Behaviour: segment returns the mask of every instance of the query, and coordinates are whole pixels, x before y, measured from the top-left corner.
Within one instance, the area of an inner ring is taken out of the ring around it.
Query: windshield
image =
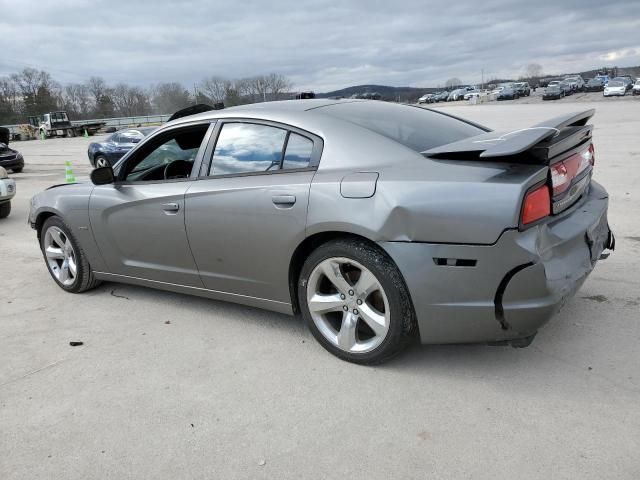
[[[423,108],[379,102],[354,102],[329,105],[315,110],[320,113],[347,121],[391,139],[417,152],[421,152],[438,146],[443,145],[484,133],[483,129],[453,117]]]
[[[620,87],[624,85],[623,82],[619,81],[610,81],[609,83],[609,87]]]

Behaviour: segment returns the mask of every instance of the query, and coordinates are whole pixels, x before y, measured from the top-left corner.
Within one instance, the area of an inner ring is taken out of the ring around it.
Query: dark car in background
[[[560,88],[564,91],[565,96],[574,94],[575,89],[574,91],[574,86],[571,81],[564,80],[560,82],[559,83]]]
[[[92,166],[98,168],[108,166],[112,166],[123,156],[145,137],[158,128],[156,127],[144,127],[140,128],[122,130],[114,133],[101,142],[94,142],[89,145],[88,152],[88,156]]]
[[[515,89],[519,96],[530,96],[530,92],[531,92],[530,86],[528,82],[517,82],[513,84]]]
[[[518,99],[520,95],[518,93],[516,89],[512,87],[506,87],[500,91],[497,97],[497,100],[513,100]]]
[[[8,146],[11,134],[8,128],[4,127],[0,127],[0,167],[12,170],[12,172],[17,173],[21,172],[24,167],[24,160],[22,154]]]
[[[591,79],[586,83],[585,87],[585,91],[590,92],[599,92],[603,91],[604,87],[604,81],[601,79],[597,77]]]
[[[446,102],[449,96],[450,92],[448,91],[444,91],[443,90],[437,98],[438,103],[443,101]]]
[[[542,98],[544,100],[556,100],[561,98],[565,96],[564,90],[558,85],[552,85],[545,88]]]

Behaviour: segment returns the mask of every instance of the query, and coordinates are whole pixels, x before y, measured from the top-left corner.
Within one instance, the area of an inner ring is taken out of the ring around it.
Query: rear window
[[[481,134],[487,131],[458,119],[426,109],[422,108],[376,101],[366,101],[334,104],[319,108],[314,111],[350,122],[393,140],[415,151],[419,152]]]

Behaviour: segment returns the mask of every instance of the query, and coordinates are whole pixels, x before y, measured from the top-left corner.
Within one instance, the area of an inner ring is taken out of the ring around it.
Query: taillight
[[[590,143],[587,151],[590,156],[589,161],[592,167],[595,163],[595,149],[593,143]]]
[[[554,164],[550,166],[553,191],[554,196],[564,192],[569,188],[573,179],[589,167],[594,165],[595,160],[593,144],[590,143],[588,148],[580,152],[574,154],[562,161]]]
[[[521,216],[521,224],[524,225],[531,224],[551,214],[551,205],[549,187],[545,184],[527,192],[525,196]]]

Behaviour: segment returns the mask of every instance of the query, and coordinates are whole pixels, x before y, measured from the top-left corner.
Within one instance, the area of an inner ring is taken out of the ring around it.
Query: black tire
[[[44,223],[41,230],[40,241],[40,246],[47,269],[55,282],[64,290],[71,293],[81,293],[92,289],[100,285],[101,281],[96,279],[93,274],[91,267],[83,250],[80,244],[75,237],[72,231],[63,221],[59,216],[50,216]],[[63,285],[55,276],[51,270],[44,249],[44,241],[47,230],[53,226],[59,228],[70,241],[73,247],[75,253],[77,273],[74,282],[70,285]]]
[[[13,173],[20,173],[22,172],[24,167],[16,167],[11,169]]]
[[[303,318],[314,337],[328,351],[341,359],[354,363],[368,365],[380,364],[390,359],[403,350],[406,345],[414,338],[418,330],[414,310],[407,287],[399,270],[393,261],[380,249],[363,240],[347,238],[331,241],[320,246],[309,255],[302,268],[298,282],[298,297]],[[330,342],[320,331],[313,320],[307,304],[307,288],[312,271],[320,262],[333,257],[343,257],[356,261],[371,271],[383,288],[388,300],[390,313],[389,329],[382,343],[373,350],[365,353],[352,353],[342,350]]]
[[[7,202],[0,204],[0,219],[7,218],[11,211],[11,204],[10,202]]]

